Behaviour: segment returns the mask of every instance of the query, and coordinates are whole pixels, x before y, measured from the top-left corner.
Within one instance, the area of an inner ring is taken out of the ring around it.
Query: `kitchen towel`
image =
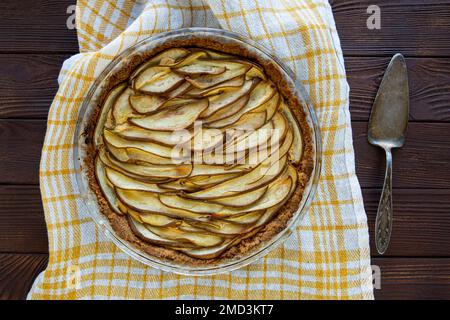
[[[49,112],[47,129],[40,167],[40,184],[49,240],[49,262],[46,270],[38,276],[28,296],[31,299],[291,299],[372,299],[373,295],[367,223],[359,184],[356,176],[349,109],[349,93],[341,48],[330,5],[326,0],[178,0],[120,1],[77,0],[76,21],[80,53],[65,61],[59,77],[60,86]],[[90,86],[111,60],[121,52],[141,40],[161,32],[192,26],[222,28],[239,33],[256,41],[274,53],[293,70],[298,80],[308,91],[318,116],[323,140],[323,166],[317,194],[309,212],[287,241],[265,257],[247,267],[225,274],[203,277],[188,277],[160,271],[137,262],[122,252],[99,231],[83,204],[76,187],[74,165],[72,161],[74,131],[79,109]]]

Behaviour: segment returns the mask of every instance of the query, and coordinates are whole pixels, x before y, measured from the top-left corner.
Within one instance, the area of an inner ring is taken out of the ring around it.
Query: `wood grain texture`
[[[450,123],[410,123],[405,146],[403,148],[394,150],[393,157],[394,168],[393,183],[394,188],[439,188],[444,189],[449,187],[450,173]],[[46,125],[44,120],[6,120],[0,120],[0,163],[0,184],[39,184],[38,175],[40,156]],[[353,125],[353,134],[356,159],[356,167],[362,188],[381,188],[384,176],[384,156],[382,150],[367,143],[367,123],[356,121]]]
[[[9,54],[2,54],[0,57],[0,90],[0,118],[37,118],[46,119],[49,108],[58,88],[57,78],[63,62],[69,56],[65,55],[54,55],[50,54],[46,55],[26,54],[21,55]]]
[[[20,55],[6,54],[0,55],[0,72],[3,76],[0,80],[0,118],[34,118],[45,119],[50,106],[58,87],[57,79],[61,65],[68,55],[39,54],[26,54]],[[407,58],[410,87],[410,121],[450,121],[450,96],[444,93],[450,92],[450,59],[444,58]],[[345,59],[350,89],[350,108],[353,121],[367,121],[369,117],[371,108],[383,74],[391,58],[385,57],[349,57]]]
[[[46,127],[46,122],[41,120],[0,120],[0,184],[38,184],[38,175],[40,158]]]
[[[2,0],[0,3],[0,11],[2,19],[0,19],[0,52],[9,52],[13,53],[22,52],[60,52],[75,53],[79,51],[76,34],[76,30],[69,30],[66,25],[66,21],[70,15],[67,11],[68,6],[76,4],[76,0],[24,0],[20,1],[12,0]]]
[[[374,291],[376,299],[450,299],[450,259],[424,258],[374,258],[372,264],[380,267],[381,273],[381,289]],[[25,299],[28,292],[36,276],[45,268],[48,259],[47,255],[41,254],[0,254],[0,299]]]
[[[48,258],[48,254],[0,254],[0,300],[10,299],[8,300],[25,299],[28,292],[29,291],[34,280],[40,272],[44,270],[47,264]]]
[[[418,56],[437,56],[450,55],[450,42],[441,40],[446,38],[450,29],[450,2],[434,0],[430,1],[414,0],[385,0],[381,1],[333,0],[331,2],[335,17],[336,25],[340,35],[343,50],[346,55],[372,56],[377,55],[391,55],[397,52],[402,52],[407,55]],[[70,30],[66,27],[67,13],[67,6],[75,4],[75,0],[3,0],[0,4],[0,11],[2,15],[0,22],[0,52],[61,52],[74,53],[78,51],[77,39],[75,30]],[[378,5],[381,10],[381,30],[369,30],[366,25],[366,21],[369,16],[366,12],[369,5]]]
[[[372,261],[372,265],[378,265],[381,270],[381,289],[374,291],[376,299],[400,299],[404,300],[413,299],[450,299],[450,259],[445,258],[375,258]]]
[[[450,2],[439,0],[382,0],[363,0],[350,0],[346,1],[338,0],[329,1],[332,6],[336,24],[340,37],[342,48],[345,55],[367,56],[384,55],[391,55],[400,52],[408,56],[450,56],[450,42],[442,39],[447,39],[450,28]],[[381,13],[381,30],[368,30],[366,22],[369,16],[366,9],[371,5],[378,5]]]
[[[446,58],[406,58],[408,72],[410,96],[410,121],[423,121],[446,122],[450,121],[450,98],[448,94],[450,91],[450,59]],[[390,57],[383,58],[371,57],[346,57],[345,61],[347,72],[347,79],[350,86],[350,106],[351,116],[353,121],[368,121],[373,103],[384,73],[390,61]]]
[[[42,205],[39,186],[20,186],[14,185],[6,186],[4,185],[0,187],[0,252],[33,253],[48,253],[48,245],[47,232]]]

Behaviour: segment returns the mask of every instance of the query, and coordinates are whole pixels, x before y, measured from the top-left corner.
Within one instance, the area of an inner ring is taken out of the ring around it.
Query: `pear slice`
[[[267,113],[265,112],[259,112],[255,113],[251,112],[252,113],[247,113],[242,116],[239,120],[235,122],[230,125],[226,126],[225,130],[243,130],[250,131],[257,130],[264,125],[267,121]]]
[[[125,139],[144,141],[154,142],[167,145],[177,145],[185,143],[191,140],[193,136],[193,132],[188,130],[166,131],[157,131],[144,129],[136,126],[131,125],[127,123],[116,127],[113,132]]]
[[[256,148],[260,145],[267,145],[267,141],[271,138],[274,133],[274,126],[273,122],[269,122],[257,130],[254,131],[244,137],[245,138],[238,139],[233,143],[227,145],[225,149],[225,153],[235,152],[239,152],[244,150]]]
[[[148,84],[154,83],[171,72],[171,70],[169,67],[153,66],[155,67],[150,67],[141,72],[136,78],[133,82],[133,88],[137,90],[141,90],[142,88]]]
[[[227,215],[231,215],[240,213],[239,209],[225,207],[225,206],[200,200],[187,199],[177,195],[165,194],[159,194],[159,200],[165,205],[172,208],[180,209],[186,211],[193,212],[199,214],[218,214],[218,216]]]
[[[240,215],[235,215],[224,218],[224,220],[229,221],[235,223],[247,225],[252,224],[259,220],[265,212],[265,210],[259,211],[253,211]]]
[[[157,66],[161,61],[165,59],[169,59],[173,61],[177,61],[183,58],[189,54],[190,52],[189,50],[182,48],[173,48],[163,51],[162,53],[158,54],[146,62],[142,64],[131,74],[130,79],[134,79],[143,71],[153,66]]]
[[[211,259],[215,258],[219,256],[226,250],[232,246],[237,244],[243,240],[252,236],[256,234],[261,228],[255,229],[254,230],[234,239],[227,239],[221,244],[217,246],[202,248],[204,247],[198,248],[184,249],[180,250],[187,255],[193,257],[200,259]]]
[[[169,165],[139,164],[126,163],[118,161],[112,158],[107,154],[108,159],[114,166],[119,168],[134,175],[151,178],[181,178],[189,176],[192,171],[192,164],[176,165]]]
[[[147,94],[135,94],[129,96],[129,102],[132,108],[137,112],[141,114],[144,114],[156,111],[158,109],[166,102],[166,99],[159,96]]]
[[[290,194],[293,183],[292,178],[288,174],[286,170],[281,176],[274,181],[269,184],[268,189],[264,194],[257,202],[252,205],[241,210],[240,213],[263,210],[276,206],[283,202]],[[213,218],[218,218],[230,216],[231,215],[223,211],[221,212],[216,212],[212,213]]]
[[[248,206],[253,204],[262,198],[268,189],[267,186],[249,192],[245,192],[241,194],[235,196],[219,198],[217,199],[211,200],[212,202],[226,206],[233,207],[241,207]]]
[[[152,213],[142,213],[135,211],[131,209],[128,209],[128,211],[132,211],[134,214],[139,216],[143,223],[153,226],[158,227],[173,227],[178,225],[182,223],[182,221],[164,215]]]
[[[236,113],[230,117],[217,121],[208,124],[209,127],[216,128],[221,128],[229,126],[239,121],[245,114],[254,110],[268,101],[276,92],[274,84],[271,82],[259,82],[253,89],[250,94],[249,99],[246,105],[240,110]],[[243,118],[242,123],[246,122],[248,117]],[[266,113],[264,116],[265,118],[266,120]]]
[[[189,91],[192,87],[192,85],[188,82],[186,81],[171,91],[166,94],[165,97],[169,100],[176,98],[184,94]]]
[[[133,94],[133,90],[127,88],[120,94],[115,102],[112,113],[115,125],[119,125],[125,123],[129,118],[138,116],[136,115],[134,111],[130,104],[129,99],[129,97]]]
[[[181,154],[176,150],[174,148],[156,143],[144,141],[135,140],[131,140],[125,139],[110,131],[106,130],[104,132],[104,138],[106,142],[117,148],[133,148],[141,150],[152,154],[161,157],[174,160],[182,159],[185,155]]]
[[[182,130],[190,126],[208,106],[208,99],[202,99],[194,103],[173,107],[167,107],[156,113],[143,118],[130,119],[132,123],[140,127],[151,130],[166,131]]]
[[[168,61],[170,60],[162,61],[158,65],[162,66],[174,68],[180,68],[191,64],[197,60],[201,58],[207,57],[207,53],[203,51],[195,51],[186,56],[178,61],[174,62]]]
[[[168,182],[159,184],[157,185],[162,189],[168,190],[167,191],[168,194],[172,191],[181,191],[190,192],[197,191],[201,188],[200,187],[186,181],[182,179],[178,179],[178,180]]]
[[[186,95],[188,96],[199,97],[204,97],[217,94],[223,91],[230,90],[230,89],[242,87],[245,79],[244,76],[238,76],[240,77],[233,78],[229,80],[212,87],[205,89],[193,88],[192,90],[188,91]]]
[[[115,213],[121,214],[121,210],[119,208],[119,202],[113,189],[109,186],[105,171],[105,169],[101,161],[98,156],[97,156],[95,160],[95,173],[97,180],[98,183],[102,192],[110,207]]]
[[[202,119],[210,116],[240,99],[242,97],[248,94],[253,85],[253,81],[246,81],[240,88],[227,91],[221,94],[214,95],[209,97],[209,106],[201,115]]]
[[[180,230],[176,228],[168,227],[159,227],[147,226],[147,228],[153,233],[161,237],[166,239],[185,242],[186,241],[190,242],[197,246],[204,247],[208,247],[215,246],[223,242],[223,238],[219,236],[210,234],[194,232],[188,232]]]
[[[261,163],[255,168],[249,172],[244,174],[239,177],[235,178],[219,184],[214,187],[185,195],[194,199],[205,199],[203,200],[234,196],[243,192],[247,192],[251,190],[265,186],[276,178],[284,169],[286,162],[286,156],[278,160],[278,154],[273,154]]]
[[[195,135],[191,141],[191,149],[195,151],[203,151],[207,152],[217,147],[223,143],[224,138],[223,134],[220,130],[212,129],[194,129]]]
[[[257,66],[258,65],[253,65],[251,69],[246,73],[246,79],[249,80],[253,79],[254,78],[258,78],[264,81],[267,81],[267,78],[264,72],[261,67]]]
[[[236,58],[236,57],[230,54],[225,53],[207,49],[202,49],[203,51],[207,53],[207,54],[211,59],[224,60],[232,60]]]
[[[163,204],[159,199],[158,194],[144,191],[128,190],[116,188],[116,193],[118,198],[126,205],[136,211],[146,213],[155,213],[165,215],[173,218],[182,219],[186,219],[196,221],[210,221],[210,214],[200,214],[176,208],[169,207]]]
[[[128,219],[130,227],[135,234],[142,240],[152,243],[160,245],[180,245],[180,241],[170,240],[159,236],[149,230],[144,224],[140,222],[136,219],[130,216],[129,215],[129,219]],[[193,248],[196,246],[192,245],[190,246]]]
[[[106,167],[105,170],[107,179],[116,187],[121,189],[146,191],[158,193],[165,193],[169,192],[168,190],[159,188],[157,184],[151,183],[147,183],[136,180],[129,177],[113,169]]]
[[[202,222],[196,222],[195,227],[201,230],[207,231],[208,233],[215,234],[221,236],[232,236],[239,235],[245,232],[248,227],[242,224],[238,224],[223,220],[213,220],[204,223]]]
[[[112,89],[104,101],[98,118],[94,134],[94,146],[97,147],[102,143],[102,135],[103,129],[107,122],[112,122],[113,118],[112,117],[112,108],[117,98],[122,92],[126,87],[126,83],[122,83]],[[108,125],[111,126],[115,124],[111,123]]]
[[[289,152],[291,159],[296,163],[300,163],[303,151],[303,145],[302,136],[298,122],[287,105],[284,102],[281,106],[281,110],[287,119],[289,125],[292,129],[294,138],[293,144]]]
[[[207,124],[213,122],[227,118],[232,116],[237,113],[245,106],[248,101],[249,96],[245,95],[240,98],[226,107],[219,110],[214,113],[206,118],[202,119],[203,123]]]
[[[248,165],[245,164],[236,166],[232,168],[228,168],[222,165],[211,165],[195,163],[193,165],[193,169],[190,175],[190,177],[202,176],[209,176],[226,174],[237,173],[241,173],[247,171],[249,171],[252,167]]]
[[[233,78],[238,77],[245,74],[249,70],[249,66],[241,63],[231,62],[227,62],[226,65],[227,70],[219,75],[213,75],[209,74],[203,75],[197,76],[199,77],[191,78],[187,77],[186,80],[190,82],[193,86],[197,88],[204,89],[211,87],[224,82]]]
[[[184,83],[184,78],[176,73],[172,72],[163,75],[153,81],[144,83],[141,87],[137,87],[135,83],[134,88],[139,91],[144,93],[157,94],[164,94],[176,88]],[[138,77],[136,80],[140,79]]]
[[[216,65],[218,64],[213,61],[203,60],[198,60],[193,63],[185,65],[181,67],[174,67],[176,72],[181,74],[191,76],[203,74],[216,75],[224,73],[227,70],[225,66]]]
[[[235,172],[237,173],[232,173],[220,174],[209,176],[211,175],[198,176],[194,176],[187,178],[187,181],[192,184],[196,186],[204,188],[207,187],[229,180],[238,176],[242,173],[238,172]]]
[[[279,93],[277,91],[270,99],[260,106],[252,111],[253,112],[261,112],[265,111],[267,114],[267,120],[273,119],[272,118],[281,102],[281,97]]]

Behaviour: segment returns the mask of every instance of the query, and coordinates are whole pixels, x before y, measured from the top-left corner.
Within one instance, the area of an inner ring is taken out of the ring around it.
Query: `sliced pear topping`
[[[155,111],[163,105],[166,101],[164,98],[155,95],[145,94],[136,94],[130,96],[129,101],[132,108],[137,112],[143,114],[149,113]]]
[[[179,180],[158,184],[159,187],[168,191],[168,192],[173,191],[183,191],[190,192],[197,191],[201,188],[193,184],[182,179],[179,179]]]
[[[253,131],[248,135],[241,139],[238,139],[232,143],[227,145],[225,151],[226,153],[235,152],[239,152],[247,149],[251,149],[255,148],[259,146],[267,146],[267,141],[275,134],[274,130],[275,128],[273,122],[269,122],[257,130]]]
[[[151,130],[169,131],[170,130],[181,130],[186,128],[193,124],[194,122],[199,116],[208,106],[208,102],[205,98],[196,102],[197,103],[188,104],[177,107],[170,107],[164,108],[160,111],[152,115],[142,118],[131,119],[132,123],[143,128]]]
[[[139,215],[143,223],[153,226],[160,227],[171,227],[176,226],[182,223],[180,220],[163,215],[159,214],[151,213],[140,213],[134,210],[135,214]],[[132,209],[127,209],[130,210]]]
[[[145,86],[147,85],[155,82],[171,72],[171,69],[168,67],[155,66],[147,69],[146,69],[140,73],[134,81],[133,86],[134,84],[134,89],[139,90],[140,90]]]
[[[137,76],[143,71],[153,66],[157,66],[162,60],[167,59],[174,61],[181,59],[189,54],[189,50],[182,48],[171,48],[173,49],[166,50],[164,51],[152,58],[148,61],[140,65],[132,74],[130,78],[130,79],[134,79]]]
[[[230,90],[223,93],[212,96],[209,97],[209,106],[200,116],[204,118],[212,115],[216,112],[230,105],[235,102],[242,97],[248,94],[253,84],[253,81],[246,81],[243,86],[238,89]]]
[[[240,171],[235,173],[230,173],[214,175],[206,175],[192,176],[188,178],[187,177],[187,182],[199,187],[207,187],[226,181],[236,177],[240,175]]]
[[[230,60],[235,59],[235,56],[228,54],[212,50],[209,50],[203,49],[204,53],[205,51],[211,59],[224,60]]]
[[[186,81],[184,82],[173,90],[166,94],[165,97],[169,100],[176,98],[184,94],[191,89],[192,85],[188,82]]]
[[[153,154],[157,156],[166,158],[171,159],[178,159],[183,158],[183,155],[176,152],[172,147],[164,146],[160,144],[151,142],[135,140],[130,140],[122,138],[111,131],[105,130],[104,133],[104,138],[106,142],[112,145],[117,148],[133,148],[137,149]]]
[[[125,123],[129,118],[137,116],[131,106],[129,102],[129,97],[133,94],[133,90],[127,88],[120,94],[115,102],[113,109],[112,115],[113,115],[115,125],[119,125]]]
[[[265,212],[264,210],[259,210],[261,211],[253,211],[240,215],[235,215],[224,218],[224,220],[229,221],[235,223],[249,225],[247,224],[252,224],[259,220]]]
[[[215,75],[224,73],[226,71],[226,67],[224,66],[219,66],[211,61],[198,60],[195,63],[175,68],[176,72],[186,75],[191,75],[206,74]]]
[[[235,78],[234,78],[224,82],[212,87],[210,87],[206,89],[202,89],[194,88],[186,93],[187,96],[192,96],[197,97],[204,96],[209,96],[221,93],[221,92],[241,87],[244,85],[244,80],[245,80],[244,76],[240,76]]]
[[[234,196],[221,198],[212,200],[215,203],[231,207],[241,207],[248,206],[255,203],[257,201],[265,194],[268,188],[269,187],[262,187],[264,188],[256,189],[253,191],[247,192]]]
[[[267,118],[268,122],[272,118],[281,102],[280,96],[278,92],[277,92],[267,101],[251,112],[261,112],[265,111],[267,114]]]
[[[167,194],[160,194],[159,197],[160,201],[165,205],[169,207],[176,208],[196,213],[211,214],[219,213],[225,215],[230,215],[240,213],[239,209],[232,208],[228,208],[222,205],[211,203],[204,201],[190,199],[184,198],[180,196]]]
[[[168,216],[173,218],[186,219],[196,221],[206,221],[210,220],[210,214],[200,214],[176,208],[172,208],[165,205],[160,201],[158,195],[154,193],[142,191],[132,190],[127,190],[116,188],[117,195],[122,202],[129,207],[136,211],[147,213],[156,213]]]
[[[180,68],[190,64],[196,61],[196,60],[207,56],[207,53],[203,51],[195,51],[197,52],[193,52],[188,55],[183,59],[181,59],[177,62],[170,61],[166,60],[167,61],[161,61],[159,65],[174,68]]]
[[[286,117],[291,129],[292,129],[294,138],[293,144],[289,152],[292,159],[295,163],[299,163],[301,160],[303,149],[302,135],[297,121],[289,108],[284,102],[281,106],[281,109],[283,113]]]
[[[256,77],[262,79],[263,81],[267,81],[267,77],[265,75],[263,70],[259,67],[255,65],[246,73],[246,79],[249,80],[250,80]]]
[[[98,157],[97,157],[95,161],[95,173],[97,180],[98,183],[102,192],[110,207],[113,211],[120,214],[122,212],[119,208],[119,202],[113,189],[109,186],[107,178],[105,173],[105,169],[102,163]]]
[[[191,149],[195,151],[208,151],[217,147],[223,143],[224,136],[222,132],[218,130],[212,129],[194,129],[195,135],[191,142]]]
[[[169,192],[165,189],[159,188],[157,184],[141,182],[131,178],[117,171],[110,168],[105,168],[106,176],[111,183],[116,187],[123,189],[129,190],[133,190],[148,191],[158,193],[162,193]]]
[[[94,134],[94,144],[96,148],[101,144],[102,140],[102,134],[104,126],[112,127],[114,125],[112,115],[112,108],[117,98],[123,91],[126,87],[126,83],[122,83],[112,89],[104,101],[98,118],[97,123]]]
[[[163,94],[169,91],[174,89],[178,86],[182,85],[184,81],[183,77],[173,72],[168,72],[170,73],[165,74],[150,82],[146,82],[140,87],[134,87],[138,90],[145,93],[156,94]]]
[[[213,122],[215,122],[221,120],[225,118],[231,117],[235,114],[236,114],[245,106],[248,101],[248,95],[244,95],[244,96],[240,98],[236,101],[232,103],[225,108],[223,108],[217,111],[210,116],[203,119],[202,118],[203,123],[207,124]]]
[[[144,224],[140,222],[136,219],[132,217],[128,217],[130,218],[128,219],[130,227],[139,238],[145,241],[152,243],[163,245],[179,245],[180,241],[170,240],[163,237],[161,237],[150,231]]]
[[[186,80],[190,82],[193,86],[201,89],[205,89],[216,85],[224,82],[231,79],[245,74],[248,70],[250,66],[239,63],[235,63],[229,62],[227,65],[227,70],[221,74],[215,75],[208,74],[199,76],[195,78],[186,78]]]
[[[120,126],[118,126],[114,129],[114,133],[115,133],[123,138],[132,140],[136,140],[154,142],[167,145],[176,145],[185,143],[191,140],[193,136],[193,131],[184,130],[170,131],[157,131],[144,129],[136,126],[131,125],[127,123]]]
[[[239,120],[226,127],[227,129],[236,130],[256,130],[262,127],[267,121],[267,113],[265,112],[259,112],[255,113],[251,112],[253,113],[248,113],[243,115]]]
[[[205,247],[209,247],[217,245],[223,242],[223,238],[219,236],[210,234],[204,234],[196,232],[189,232],[183,231],[179,229],[170,227],[159,227],[161,228],[150,226],[146,226],[150,231],[159,236],[170,240],[183,241],[187,241],[192,243],[197,246]]]

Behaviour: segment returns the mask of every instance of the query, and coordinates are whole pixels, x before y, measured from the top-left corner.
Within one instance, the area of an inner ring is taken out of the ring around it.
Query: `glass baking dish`
[[[264,256],[287,239],[301,219],[307,212],[316,191],[321,168],[321,139],[317,119],[306,91],[295,79],[293,72],[283,63],[262,46],[235,33],[219,29],[205,28],[186,28],[159,34],[148,38],[127,49],[119,55],[109,64],[90,88],[79,112],[74,138],[74,149],[73,158],[77,173],[76,178],[79,191],[89,213],[100,229],[116,246],[133,258],[147,265],[166,271],[184,275],[209,275],[232,271],[247,265]],[[96,196],[90,189],[86,169],[83,164],[83,160],[88,152],[85,135],[92,113],[101,98],[102,93],[109,81],[133,59],[160,46],[172,41],[181,41],[192,37],[199,39],[213,39],[222,43],[244,49],[276,67],[288,83],[292,93],[296,95],[304,107],[306,117],[312,132],[314,169],[306,187],[298,209],[288,223],[287,227],[267,242],[261,243],[258,247],[237,259],[226,260],[213,264],[193,266],[160,259],[143,252],[118,236],[110,225],[106,216],[101,213]]]

